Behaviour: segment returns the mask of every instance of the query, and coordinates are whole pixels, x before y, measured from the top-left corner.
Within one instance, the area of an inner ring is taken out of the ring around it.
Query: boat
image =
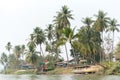
[[[85,66],[78,66],[74,67],[73,73],[76,74],[92,74],[98,72],[100,70],[100,66],[96,65],[89,65]]]

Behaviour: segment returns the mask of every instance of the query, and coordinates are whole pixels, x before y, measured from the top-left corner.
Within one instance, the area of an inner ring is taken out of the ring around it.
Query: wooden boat
[[[95,65],[90,65],[92,66],[78,66],[74,69],[76,70],[73,70],[73,73],[78,74],[91,74],[95,73],[100,70],[100,67],[99,67]]]

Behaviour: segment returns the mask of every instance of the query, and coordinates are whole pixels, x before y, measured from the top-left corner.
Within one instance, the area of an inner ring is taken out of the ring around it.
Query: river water
[[[1,73],[0,78],[0,80],[120,80],[120,76],[110,75],[106,76],[94,75],[75,75],[77,74],[73,75],[75,74],[71,75],[2,75]]]

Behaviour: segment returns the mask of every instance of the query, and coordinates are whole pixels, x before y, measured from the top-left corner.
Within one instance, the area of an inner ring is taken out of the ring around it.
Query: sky
[[[0,0],[0,53],[5,52],[6,52],[5,47],[6,43],[10,41],[13,46],[18,45],[25,44],[27,43],[26,39],[28,39],[30,34],[32,33],[34,28],[38,26],[45,30],[46,26],[46,25],[51,24],[53,19],[54,19],[53,16],[56,16],[56,12],[60,10],[63,5],[67,5],[72,12],[73,16],[76,19],[70,22],[73,27],[75,26],[78,28],[80,28],[82,24],[81,23],[81,19],[87,17],[93,17],[93,15],[98,13],[99,10],[101,10],[108,13],[108,16],[112,17],[110,18],[115,18],[119,21],[117,22],[120,23],[120,1],[118,0]],[[115,46],[119,40],[119,37],[120,33],[115,33]],[[64,56],[65,58],[65,55]]]

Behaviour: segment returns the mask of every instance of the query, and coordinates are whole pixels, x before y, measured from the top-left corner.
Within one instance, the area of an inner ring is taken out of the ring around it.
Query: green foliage
[[[35,52],[33,53],[29,52],[26,57],[26,61],[29,63],[34,64],[34,66],[37,64],[38,56]]]
[[[120,73],[120,62],[102,62],[101,64],[105,66],[106,70],[105,68],[105,73],[111,75],[112,74],[116,74]]]
[[[8,57],[8,63],[7,68],[11,70],[12,69],[17,69],[18,67],[19,62],[16,56],[14,55],[16,54],[10,54]]]
[[[8,61],[7,56],[4,52],[3,52],[0,58],[0,62],[2,65],[6,65],[7,61]]]
[[[115,62],[111,62],[105,61],[100,63],[105,66],[108,71],[111,67],[113,67],[114,64],[115,66]]]
[[[120,73],[120,62],[115,62],[117,63],[114,63],[106,73],[109,74],[116,74]]]

